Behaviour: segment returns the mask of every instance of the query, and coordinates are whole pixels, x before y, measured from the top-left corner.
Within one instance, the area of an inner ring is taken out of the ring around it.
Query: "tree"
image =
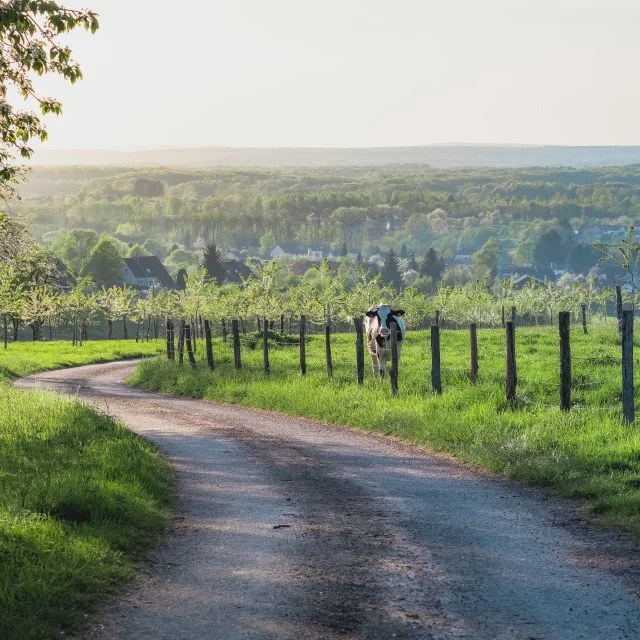
[[[141,244],[135,244],[130,248],[128,252],[127,257],[143,257],[150,256],[153,254]]]
[[[416,260],[415,255],[416,254],[412,251],[410,252],[408,266],[410,271],[411,270],[419,272],[419,267]]]
[[[226,277],[226,270],[224,266],[221,252],[217,248],[215,244],[209,244],[205,249],[201,265],[206,271],[209,277],[214,279],[218,285],[222,285]]]
[[[274,232],[271,230],[269,230],[260,237],[260,250],[261,254],[266,255],[272,251],[276,245],[276,240]]]
[[[441,279],[444,270],[444,266],[442,258],[438,257],[437,252],[431,247],[426,253],[424,258],[420,267],[420,275],[423,276],[430,277],[435,284]]]
[[[6,0],[0,4],[0,41],[2,45],[2,71],[0,75],[0,133],[2,140],[0,147],[0,197],[7,198],[17,195],[13,186],[21,181],[24,169],[14,164],[14,153],[18,153],[22,158],[29,159],[34,151],[29,145],[32,138],[44,142],[47,138],[46,129],[35,112],[15,109],[8,101],[10,90],[16,91],[24,99],[35,99],[43,116],[52,113],[58,115],[62,112],[62,103],[52,98],[41,98],[34,92],[33,77],[51,73],[59,75],[73,84],[82,77],[80,68],[71,57],[71,49],[59,43],[59,36],[81,26],[95,34],[99,26],[96,13],[90,11],[65,9],[52,0]]]
[[[346,257],[348,254],[348,246],[346,242],[343,242],[342,248],[341,251],[341,257]]]
[[[167,258],[164,264],[171,272],[176,273],[181,270],[190,270],[198,264],[198,256],[193,252],[178,248],[173,250]]]
[[[517,245],[510,253],[511,261],[517,266],[531,266],[535,260],[536,243],[531,239],[520,241]]]
[[[571,270],[576,273],[586,275],[590,269],[597,265],[600,259],[600,254],[596,248],[590,245],[583,245],[579,244],[574,246],[571,251],[568,258],[568,263]]]
[[[178,272],[176,278],[176,289],[179,291],[186,291],[186,286],[188,275],[186,269],[182,268]]]
[[[561,237],[554,228],[539,237],[536,243],[534,256],[535,262],[538,266],[547,268],[552,264],[559,265],[563,265],[567,259],[568,251],[567,247],[563,242]]]
[[[114,285],[123,283],[123,261],[118,249],[109,238],[105,237],[100,239],[94,248],[90,252],[89,258],[82,268],[81,276],[85,277],[91,275],[95,283],[100,287],[108,288]]]
[[[87,229],[74,229],[67,231],[60,231],[52,243],[51,248],[54,254],[61,258],[69,269],[75,274],[80,273],[82,266],[89,256],[91,249],[97,244],[99,237],[95,231]]]
[[[635,308],[635,284],[636,274],[640,260],[640,244],[633,241],[634,226],[630,226],[626,235],[619,243],[603,243],[605,244],[594,243],[594,247],[599,251],[603,253],[604,257],[600,258],[601,262],[612,260],[619,264],[621,268],[625,271],[632,288],[632,294],[633,308]]]
[[[490,238],[473,257],[474,269],[478,278],[494,278],[497,273],[498,265],[500,254],[500,250],[498,242],[495,238]]]
[[[394,250],[390,249],[385,256],[384,260],[384,264],[381,270],[382,279],[384,283],[398,290],[401,290],[403,284],[398,262],[398,258]]]
[[[409,255],[408,250],[406,244],[403,244],[401,248],[400,254],[400,258],[403,259],[407,259]]]

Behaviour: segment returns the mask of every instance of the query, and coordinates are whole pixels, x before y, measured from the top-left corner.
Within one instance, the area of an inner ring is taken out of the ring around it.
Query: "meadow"
[[[307,376],[299,375],[297,346],[275,337],[270,346],[270,376],[263,375],[261,343],[257,335],[242,338],[243,371],[234,370],[232,343],[214,339],[215,372],[208,371],[202,342],[198,342],[197,370],[177,364],[162,357],[143,361],[128,382],[146,389],[297,415],[401,438],[536,486],[549,488],[561,495],[583,501],[590,513],[640,538],[640,439],[637,426],[623,426],[621,406],[621,342],[613,321],[584,335],[579,327],[573,325],[571,337],[573,380],[571,412],[559,410],[559,340],[557,328],[518,327],[515,334],[518,374],[517,403],[512,407],[505,398],[505,335],[502,329],[479,330],[479,376],[475,386],[469,382],[469,335],[467,331],[441,330],[442,395],[434,395],[431,386],[430,332],[409,332],[399,366],[399,396],[392,397],[388,377],[382,384],[373,380],[367,354],[365,385],[356,384],[355,334],[337,334],[332,337],[334,376],[329,380],[325,368],[323,336],[310,335],[307,344]]]
[[[57,637],[80,624],[96,602],[114,593],[123,582],[133,576],[140,561],[167,525],[173,500],[173,480],[171,471],[157,449],[110,418],[97,413],[84,404],[49,393],[14,390],[8,384],[13,378],[37,371],[155,354],[158,344],[114,341],[93,343],[74,348],[65,343],[10,344],[7,350],[0,350],[0,637],[4,640],[19,640]]]

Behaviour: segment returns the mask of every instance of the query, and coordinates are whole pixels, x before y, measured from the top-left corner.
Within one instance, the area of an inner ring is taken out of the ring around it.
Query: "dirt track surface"
[[[133,587],[121,600],[108,605],[82,637],[101,640],[298,639],[480,638],[485,639],[597,639],[640,638],[640,569],[633,550],[621,537],[587,527],[575,506],[392,440],[275,414],[146,393],[121,384],[136,366],[131,362],[89,366],[32,376],[17,383],[22,388],[53,387],[93,402],[99,409],[122,419],[128,427],[158,444],[178,472],[180,502],[173,529],[147,563]]]

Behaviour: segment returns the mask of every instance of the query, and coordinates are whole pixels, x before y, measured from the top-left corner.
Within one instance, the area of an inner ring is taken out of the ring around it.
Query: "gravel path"
[[[107,606],[82,638],[127,640],[400,638],[597,639],[640,638],[640,570],[635,551],[619,536],[592,529],[581,521],[578,509],[570,502],[546,498],[537,492],[393,440],[279,415],[148,393],[121,384],[136,366],[131,362],[89,366],[32,376],[17,383],[21,388],[50,387],[82,396],[159,445],[178,472],[180,506],[171,532],[154,552],[133,587],[122,599]]]

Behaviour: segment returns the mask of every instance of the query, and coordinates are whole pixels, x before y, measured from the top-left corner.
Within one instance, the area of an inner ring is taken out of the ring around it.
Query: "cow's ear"
[[[377,316],[377,312],[375,311],[369,310],[371,311],[367,311],[365,315],[370,318],[374,318]]]
[[[395,310],[391,312],[393,316],[401,317],[405,315],[405,311],[403,310]]]

